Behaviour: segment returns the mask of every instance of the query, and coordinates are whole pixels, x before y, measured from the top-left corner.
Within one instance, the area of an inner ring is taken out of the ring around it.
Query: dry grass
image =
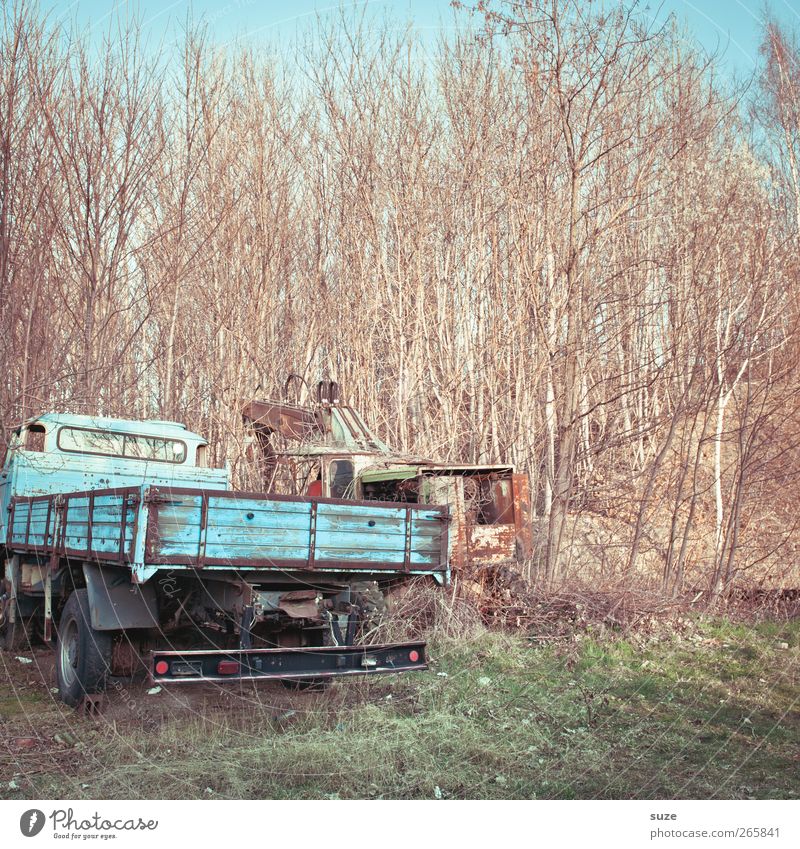
[[[288,695],[275,685],[202,693],[166,690],[154,697],[132,690],[130,701],[115,699],[99,723],[57,709],[45,683],[26,689],[26,701],[14,715],[3,714],[4,752],[0,751],[0,795],[17,798],[796,798],[800,793],[797,770],[800,715],[796,712],[800,623],[747,626],[689,619],[682,633],[632,634],[627,640],[577,631],[570,638],[544,644],[517,634],[491,633],[470,622],[467,637],[434,636],[430,642],[431,668],[427,673],[339,682],[325,693]],[[10,742],[30,733],[37,728],[36,749],[11,749]]]
[[[677,595],[664,592],[655,579],[640,575],[634,577],[618,576],[589,580],[571,578],[549,588],[533,585],[506,569],[484,571],[483,582],[463,581],[461,594],[451,590],[453,609],[471,609],[478,612],[481,621],[489,627],[519,629],[547,638],[568,637],[578,631],[626,635],[680,628],[687,617],[702,615],[724,616],[733,621],[752,622],[765,620],[786,621],[800,616],[800,590],[765,589],[746,585],[735,588],[727,598],[710,603],[705,589],[689,589]]]
[[[111,687],[107,709],[99,721],[85,720],[56,701],[52,692],[52,657],[44,649],[31,654],[31,665],[2,654],[0,698],[0,797],[23,798],[797,798],[800,722],[797,705],[800,620],[767,621],[762,607],[738,608],[739,622],[705,618],[641,592],[578,588],[516,602],[525,627],[487,630],[480,611],[454,589],[441,591],[417,581],[392,597],[389,617],[369,636],[381,642],[418,637],[429,640],[429,672],[337,682],[323,693],[288,693],[275,684],[235,688],[169,689],[149,697],[143,684]]]

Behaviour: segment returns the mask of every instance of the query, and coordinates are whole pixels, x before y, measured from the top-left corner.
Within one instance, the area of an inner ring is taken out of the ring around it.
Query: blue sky
[[[195,19],[206,18],[217,42],[222,43],[241,38],[262,42],[283,42],[291,38],[298,28],[312,21],[317,12],[324,16],[333,14],[339,5],[338,0],[293,0],[289,3],[269,0],[137,0],[42,0],[42,6],[55,18],[76,18],[80,25],[102,30],[107,25],[109,13],[115,8],[138,8],[148,30],[155,37],[169,31],[176,24],[184,21],[190,7]],[[724,49],[724,67],[729,71],[746,75],[753,70],[758,60],[759,33],[764,7],[761,0],[650,0],[641,6],[649,14],[663,21],[672,11],[685,20],[691,32],[707,50]],[[427,37],[452,23],[453,15],[449,0],[366,0],[371,14],[388,14],[400,24],[410,21]],[[800,0],[771,0],[769,8],[777,19],[800,30]],[[343,6],[362,7],[364,0],[344,0]]]

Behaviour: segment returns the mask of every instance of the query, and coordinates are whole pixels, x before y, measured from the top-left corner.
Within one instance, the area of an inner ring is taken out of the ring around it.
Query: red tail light
[[[420,656],[419,654],[416,650],[412,650],[409,654],[409,660],[413,663],[417,662],[419,660]]]
[[[222,660],[218,662],[217,671],[219,675],[226,675],[237,674],[239,671],[239,663],[232,660]]]
[[[166,661],[162,660],[155,663],[155,670],[156,674],[161,675],[166,674],[169,670],[169,665]]]

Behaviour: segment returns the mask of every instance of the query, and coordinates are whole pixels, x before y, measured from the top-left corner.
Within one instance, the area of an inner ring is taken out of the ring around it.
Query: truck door
[[[15,449],[19,447],[20,441],[20,428],[12,432],[6,449],[0,474],[0,547],[4,544],[7,532],[6,523],[8,515],[8,509],[14,488],[14,469],[13,458]]]
[[[354,476],[354,465],[352,461],[348,459],[337,459],[330,462],[328,470],[329,497],[343,499],[352,499],[356,498]]]
[[[449,561],[451,568],[464,569],[468,566],[468,532],[465,518],[464,484],[463,477],[443,475],[441,476],[428,476],[423,478],[420,485],[420,500],[424,503],[449,505],[450,519],[448,539]]]

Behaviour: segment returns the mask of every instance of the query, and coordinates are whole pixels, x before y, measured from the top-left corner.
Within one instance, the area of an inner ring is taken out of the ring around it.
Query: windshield
[[[71,427],[62,427],[58,434],[58,446],[62,451],[145,460],[153,460],[161,462],[182,463],[186,460],[186,446],[184,442],[168,438],[154,437],[103,430],[95,430]]]

